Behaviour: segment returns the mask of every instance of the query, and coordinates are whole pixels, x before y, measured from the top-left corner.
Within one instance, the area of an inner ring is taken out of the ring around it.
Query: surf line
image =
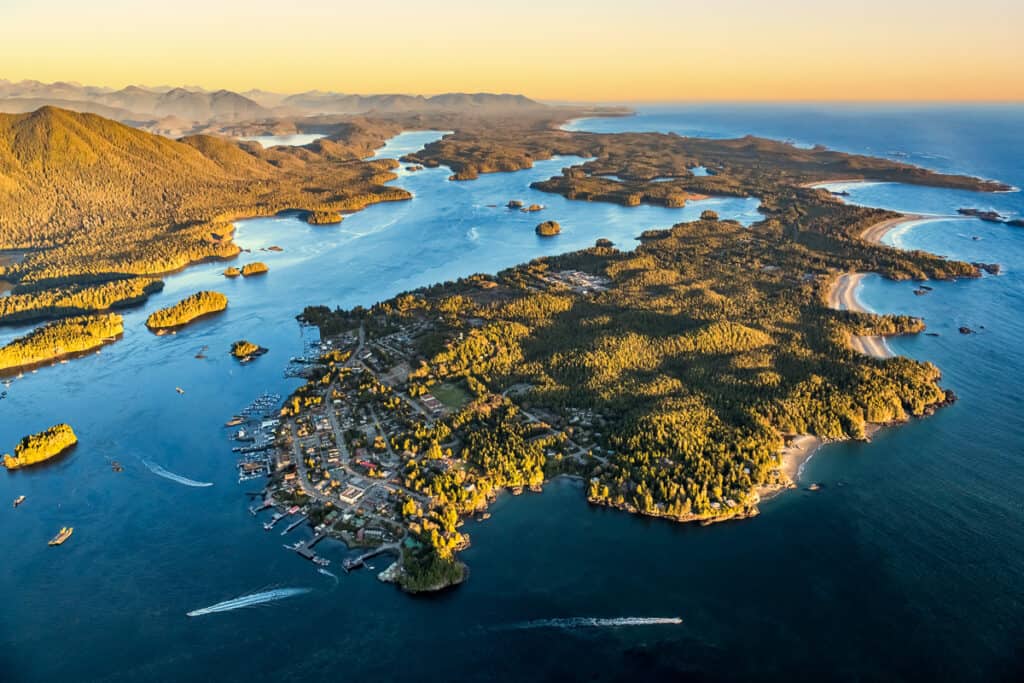
[[[142,462],[150,471],[159,476],[184,485],[192,487],[208,487],[213,486],[213,482],[202,482],[196,481],[169,471],[158,465],[150,461],[142,459]]]
[[[664,625],[678,625],[683,623],[683,619],[676,617],[632,617],[610,618],[576,617],[570,618],[534,620],[511,625],[504,628],[517,630],[551,628],[558,629],[605,628],[643,626]]]
[[[308,593],[313,589],[307,588],[281,588],[243,596],[215,604],[211,606],[190,611],[185,614],[190,617],[195,617],[213,613],[223,612],[250,607]]]

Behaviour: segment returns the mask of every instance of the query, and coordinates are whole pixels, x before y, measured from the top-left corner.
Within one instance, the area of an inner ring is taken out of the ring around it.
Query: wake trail
[[[509,630],[554,629],[572,630],[587,628],[607,628],[682,624],[682,619],[677,617],[630,617],[610,618],[575,617],[571,618],[544,619],[528,621],[501,627]]]
[[[321,567],[317,571],[321,574],[329,577],[333,579],[335,584],[339,584],[339,580],[338,576],[326,569]]]
[[[225,612],[249,607],[300,595],[312,592],[310,588],[281,588],[248,595],[221,602],[208,607],[198,609],[185,613],[190,617],[195,617],[213,613]]]
[[[158,465],[150,461],[142,459],[142,462],[151,472],[159,476],[181,484],[186,486],[195,487],[208,487],[213,486],[213,482],[202,482],[196,481],[169,471]]]

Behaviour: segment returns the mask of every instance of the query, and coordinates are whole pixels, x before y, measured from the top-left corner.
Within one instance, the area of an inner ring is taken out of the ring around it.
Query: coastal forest
[[[183,299],[172,306],[159,309],[150,314],[146,321],[146,326],[150,329],[156,331],[179,327],[207,315],[225,310],[229,304],[226,296],[218,292],[208,291],[200,291]]]
[[[394,178],[395,161],[362,161],[400,129],[395,123],[356,118],[331,125],[331,135],[305,147],[263,149],[259,144],[200,134],[175,140],[148,133],[92,114],[81,114],[48,106],[26,114],[0,114],[0,250],[21,250],[21,259],[0,268],[0,279],[14,284],[14,295],[0,303],[0,323],[62,317],[140,303],[159,287],[150,282],[198,261],[235,258],[241,251],[233,241],[233,219],[274,214],[287,209],[335,212],[354,211],[376,202],[409,199],[407,191],[383,184]],[[261,270],[251,265],[247,275]]]
[[[95,350],[107,343],[114,341],[123,333],[123,319],[119,314],[102,314],[70,317],[47,323],[12,341],[0,348],[0,371],[11,371]]]
[[[37,464],[57,456],[76,444],[78,440],[71,426],[65,423],[61,423],[53,426],[42,432],[23,437],[15,446],[15,455],[3,454],[3,464],[8,470],[12,470]]]
[[[580,201],[653,202],[675,207],[707,194],[759,197],[764,219],[748,228],[705,211],[697,221],[644,232],[635,251],[619,251],[606,239],[587,250],[538,260],[492,275],[478,275],[409,292],[365,309],[335,310],[311,305],[300,318],[330,337],[364,325],[370,335],[426,325],[411,372],[399,388],[415,398],[443,385],[465,387],[472,399],[433,428],[452,438],[454,466],[436,468],[438,445],[417,432],[403,480],[408,488],[430,496],[432,510],[409,528],[422,548],[410,560],[411,581],[425,584],[461,573],[456,554],[466,543],[457,520],[484,508],[498,489],[540,488],[552,475],[582,476],[589,501],[641,514],[683,521],[716,521],[756,514],[761,495],[791,483],[781,471],[781,450],[796,435],[811,434],[824,440],[867,439],[871,425],[892,424],[927,415],[956,398],[941,387],[936,366],[902,357],[876,359],[851,350],[850,335],[916,334],[925,328],[920,319],[830,309],[825,297],[839,273],[873,271],[895,279],[948,279],[980,276],[985,264],[962,263],[919,252],[903,252],[862,239],[865,229],[899,214],[851,205],[811,184],[829,179],[867,177],[988,191],[1004,189],[999,183],[933,173],[899,163],[751,138],[709,141],[654,134],[601,135],[492,129],[455,133],[404,159],[408,162],[452,167],[456,181],[532,165],[533,160],[566,153],[593,158],[535,186]],[[316,397],[315,385],[300,390],[303,406]],[[698,165],[709,169],[708,177],[690,173]]]

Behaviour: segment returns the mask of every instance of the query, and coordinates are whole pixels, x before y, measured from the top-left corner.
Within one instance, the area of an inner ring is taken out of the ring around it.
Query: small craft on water
[[[21,504],[23,503],[26,497],[23,495],[19,495],[13,502],[13,507],[16,508]]]
[[[55,546],[63,544],[73,533],[73,527],[62,527],[56,536],[50,540],[48,544],[51,546]]]

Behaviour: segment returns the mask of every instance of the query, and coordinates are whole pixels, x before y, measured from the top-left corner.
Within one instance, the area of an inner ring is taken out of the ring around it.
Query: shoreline
[[[860,235],[860,239],[867,241],[874,244],[882,244],[883,237],[891,231],[905,224],[913,223],[918,221],[942,218],[939,216],[932,216],[921,214],[916,214],[904,213],[899,216],[881,221],[870,226],[863,230]]]
[[[826,294],[826,302],[829,307],[836,310],[845,310],[864,313],[876,313],[861,302],[857,294],[863,279],[868,273],[841,273],[830,285]],[[898,216],[886,219],[865,228],[860,234],[860,238],[868,242],[881,245],[885,235],[903,225],[940,217],[921,214],[902,213]],[[870,336],[850,335],[849,345],[854,351],[880,359],[890,358],[896,356],[884,337],[875,335]]]
[[[866,313],[874,313],[858,300],[857,291],[866,273],[843,273],[836,278],[830,286],[826,296],[827,303],[830,308],[841,311],[845,310]],[[877,335],[870,336],[850,335],[849,343],[850,348],[859,353],[879,359],[891,358],[896,355],[889,346],[885,338]]]

